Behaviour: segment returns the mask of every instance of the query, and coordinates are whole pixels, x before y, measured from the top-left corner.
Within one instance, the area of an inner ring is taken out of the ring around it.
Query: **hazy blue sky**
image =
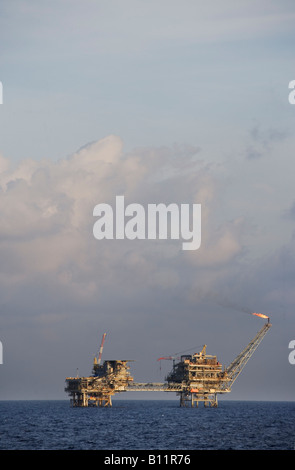
[[[233,388],[230,399],[294,400],[295,367],[288,363],[288,343],[295,338],[295,239],[294,140],[295,106],[288,102],[288,83],[294,79],[295,11],[294,1],[217,1],[135,0],[33,1],[2,1],[0,5],[0,80],[3,85],[3,103],[0,107],[0,305],[0,339],[3,345],[4,362],[0,367],[0,398],[67,398],[63,392],[65,376],[76,374],[88,375],[103,333],[107,332],[103,359],[133,359],[132,372],[136,381],[162,381],[171,364],[163,363],[161,372],[156,358],[207,345],[208,354],[215,354],[227,366],[263,325],[263,321],[247,314],[245,310],[269,313],[273,326]],[[183,252],[178,241],[97,241],[92,234],[94,206],[101,202],[113,203],[118,194],[124,194],[128,203],[202,203],[202,246],[196,252]]]

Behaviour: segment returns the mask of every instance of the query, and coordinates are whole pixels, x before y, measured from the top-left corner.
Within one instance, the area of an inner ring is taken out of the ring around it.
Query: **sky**
[[[227,367],[264,325],[264,321],[249,314],[256,311],[269,315],[272,327],[235,383],[227,398],[235,400],[294,400],[295,366],[289,363],[289,342],[295,339],[295,196],[294,183],[295,105],[290,104],[288,84],[294,79],[294,1],[214,1],[184,0],[67,1],[3,0],[0,6],[0,78],[3,88],[3,102],[0,106],[0,338],[3,348],[3,362],[0,366],[0,399],[68,399],[64,391],[66,376],[89,376],[103,333],[107,333],[102,359],[128,359],[135,382],[163,382],[172,365],[170,361],[156,361],[159,357],[199,351],[204,346]],[[202,204],[202,241],[199,250],[183,251],[179,240],[96,240],[93,235],[93,208],[102,202],[114,206],[116,195],[124,195],[126,204],[137,203],[145,207],[150,203]]]

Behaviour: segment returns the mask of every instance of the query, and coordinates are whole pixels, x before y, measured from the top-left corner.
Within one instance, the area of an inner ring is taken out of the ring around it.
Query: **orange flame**
[[[255,315],[262,318],[268,319],[269,317],[266,315],[259,313],[252,313],[252,315]]]

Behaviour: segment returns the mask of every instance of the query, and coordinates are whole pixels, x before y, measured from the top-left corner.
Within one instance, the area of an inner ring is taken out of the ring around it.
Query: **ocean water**
[[[218,408],[205,408],[202,404],[197,408],[181,408],[177,400],[113,400],[113,408],[72,408],[68,400],[60,401],[0,401],[0,450],[157,450],[295,450],[295,402],[254,402],[220,401]]]

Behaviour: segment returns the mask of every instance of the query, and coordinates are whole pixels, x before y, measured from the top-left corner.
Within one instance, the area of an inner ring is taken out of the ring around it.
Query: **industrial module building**
[[[164,383],[136,383],[130,373],[129,360],[106,360],[101,364],[102,351],[106,334],[103,335],[99,356],[94,358],[92,375],[88,377],[67,377],[65,391],[70,395],[72,406],[86,407],[91,406],[112,406],[112,396],[118,393],[130,391],[156,391],[175,392],[180,398],[180,406],[198,406],[199,402],[203,402],[205,406],[217,406],[217,395],[230,392],[233,384],[260,343],[272,325],[266,315],[260,314],[253,314],[268,319],[261,329],[245,348],[232,362],[228,367],[224,368],[215,355],[206,355],[206,344],[201,351],[192,355],[182,355],[177,363],[173,359],[173,368],[166,378]]]

